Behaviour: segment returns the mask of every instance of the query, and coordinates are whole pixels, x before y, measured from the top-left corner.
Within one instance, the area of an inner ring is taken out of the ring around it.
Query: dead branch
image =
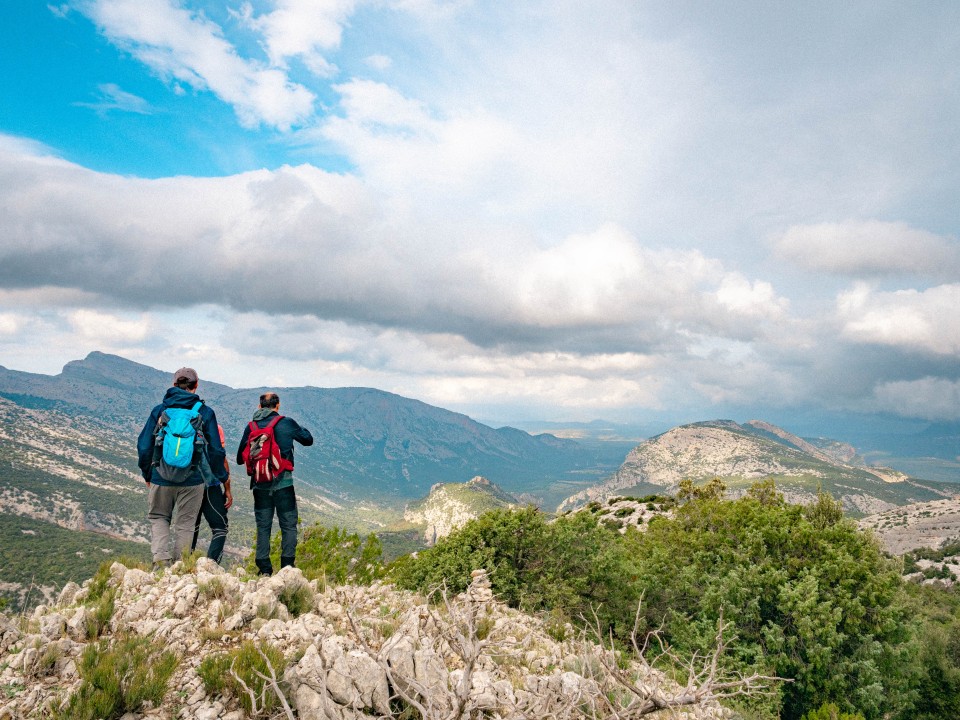
[[[771,693],[781,678],[756,673],[748,675],[723,669],[721,660],[734,638],[730,633],[731,624],[720,618],[710,652],[681,659],[663,639],[663,626],[642,633],[642,603],[638,605],[625,659],[609,633],[605,638],[597,613],[578,640],[577,670],[545,676],[527,675],[525,689],[516,691],[512,701],[505,697],[497,714],[512,720],[636,720],[659,711],[716,707],[723,699]],[[482,575],[464,593],[452,598],[443,586],[432,591],[425,606],[417,607],[405,617],[410,633],[397,633],[374,650],[356,622],[353,609],[344,604],[348,621],[359,643],[384,671],[394,699],[398,699],[417,712],[422,720],[469,720],[484,712],[472,690],[482,659],[494,652],[510,653],[482,625],[492,597]],[[665,663],[680,670],[686,681],[679,685],[655,668]],[[460,677],[454,681],[441,658],[453,656]]]
[[[605,717],[627,720],[642,717],[662,710],[693,706],[704,706],[734,697],[770,694],[775,683],[790,680],[758,673],[747,675],[739,672],[725,671],[720,666],[720,660],[732,640],[724,637],[732,624],[724,622],[721,614],[711,651],[705,655],[696,654],[684,661],[662,641],[661,628],[647,634],[642,643],[637,642],[637,624],[631,638],[633,671],[629,672],[621,668],[617,662],[617,654],[612,638],[594,655],[603,667],[604,677],[597,678],[606,692],[598,696],[607,705]],[[663,659],[667,659],[686,674],[686,685],[676,685],[664,677],[653,667]],[[652,638],[660,645],[660,651],[652,662],[646,652]],[[599,624],[594,627],[599,633]]]
[[[236,658],[234,658],[229,669],[231,675],[249,698],[251,703],[251,714],[255,716],[260,714],[262,710],[257,701],[256,695],[253,691],[244,681],[235,670]]]
[[[279,686],[275,669],[269,659],[260,647],[257,647],[257,651],[265,663],[269,673],[269,676],[262,673],[255,669],[254,672],[269,685],[279,699],[286,715],[289,720],[295,720],[294,714]],[[265,685],[264,692],[267,690]]]

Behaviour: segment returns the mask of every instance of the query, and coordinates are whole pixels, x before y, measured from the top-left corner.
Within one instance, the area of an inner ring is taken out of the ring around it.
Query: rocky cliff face
[[[473,519],[490,510],[517,506],[515,499],[501,490],[484,477],[478,476],[463,484],[452,483],[434,485],[428,497],[419,502],[408,505],[404,513],[404,520],[414,525],[424,526],[423,537],[428,546],[434,545],[438,539],[444,537]]]
[[[94,709],[91,718],[110,712],[129,720],[148,718],[185,718],[233,720],[260,715],[338,720],[409,717],[414,712],[427,719],[578,717],[638,716],[640,707],[688,707],[698,718],[721,717],[723,712],[709,694],[673,684],[636,657],[632,661],[576,637],[570,627],[546,627],[542,621],[508,609],[493,598],[485,572],[477,570],[466,593],[435,603],[389,586],[319,588],[296,569],[287,567],[274,577],[256,579],[229,573],[204,558],[190,572],[180,563],[160,574],[113,564],[105,584],[67,585],[54,605],[40,607],[19,623],[0,614],[0,720],[45,716],[72,702],[75,709],[98,696],[89,679],[99,661],[121,643],[173,659],[165,683],[124,699],[124,706]],[[262,681],[242,683],[244,651],[265,659]],[[117,680],[124,689],[158,671],[159,662],[130,668]],[[668,708],[663,716],[678,717]]]

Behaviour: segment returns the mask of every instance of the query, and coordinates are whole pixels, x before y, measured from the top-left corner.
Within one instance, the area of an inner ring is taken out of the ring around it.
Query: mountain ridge
[[[437,482],[465,481],[475,475],[487,475],[512,490],[522,491],[551,482],[576,482],[581,479],[570,474],[593,468],[599,458],[612,471],[622,458],[546,434],[532,435],[511,427],[491,428],[460,414],[375,388],[325,388],[310,386],[290,388],[234,388],[205,379],[201,371],[200,394],[215,409],[226,434],[228,455],[233,456],[241,431],[251,417],[261,391],[273,389],[281,393],[282,408],[315,434],[315,447],[297,452],[297,468],[302,481],[314,485],[335,500],[344,501],[368,495],[373,489],[396,502],[424,495]],[[68,362],[60,374],[53,376],[0,369],[0,395],[28,408],[57,409],[71,415],[95,416],[109,424],[136,432],[169,385],[171,374],[113,355],[93,351],[85,359]]]
[[[609,479],[566,498],[557,509],[563,511],[635,489],[642,494],[650,492],[676,492],[682,479],[705,482],[716,476],[726,482],[732,495],[742,494],[753,481],[772,476],[781,491],[791,502],[805,502],[814,499],[819,489],[827,490],[840,499],[848,513],[866,514],[913,502],[935,499],[960,492],[960,486],[912,481],[906,474],[887,468],[856,464],[856,452],[851,446],[822,439],[825,449],[772,424],[756,420],[741,425],[731,420],[712,420],[679,426],[640,443],[630,452],[622,465]]]

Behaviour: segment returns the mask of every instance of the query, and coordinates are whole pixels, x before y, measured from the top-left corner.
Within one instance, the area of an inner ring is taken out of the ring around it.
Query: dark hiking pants
[[[297,530],[298,514],[296,498],[293,485],[277,490],[270,488],[253,488],[255,520],[257,528],[256,551],[256,564],[260,573],[272,574],[273,570],[270,554],[270,540],[274,513],[276,513],[281,534],[281,550],[280,554],[281,566],[294,565],[297,541]]]
[[[225,506],[226,496],[223,485],[219,483],[217,485],[206,487],[202,503],[196,521],[191,550],[196,549],[202,519],[206,520],[211,530],[212,535],[206,556],[220,564],[228,531],[228,523],[227,510]]]

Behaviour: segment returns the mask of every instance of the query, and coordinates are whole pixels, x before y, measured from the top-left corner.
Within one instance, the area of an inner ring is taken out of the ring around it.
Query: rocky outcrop
[[[771,424],[755,420],[743,425],[727,420],[716,420],[677,427],[641,443],[630,452],[619,469],[611,478],[566,499],[558,509],[564,511],[620,494],[633,487],[663,488],[657,492],[675,493],[681,480],[707,481],[716,476],[727,482],[731,497],[744,493],[753,481],[773,476],[788,501],[804,503],[814,500],[819,488],[829,491],[842,502],[846,510],[857,515],[872,513],[919,500],[926,500],[938,496],[942,490],[907,480],[907,476],[894,470],[857,465],[856,451],[841,443],[819,440],[820,447]]]
[[[484,477],[478,476],[465,483],[434,484],[427,498],[419,502],[408,505],[404,513],[404,520],[414,525],[424,526],[423,537],[426,544],[431,547],[438,539],[446,536],[469,521],[490,510],[513,507],[517,504],[514,499]]]
[[[596,516],[599,521],[618,530],[621,534],[625,533],[628,527],[632,527],[642,532],[648,528],[651,520],[658,517],[671,518],[674,514],[675,501],[668,498],[652,498],[644,500],[625,497],[613,497],[603,503],[597,502],[592,502],[577,512],[588,512]]]
[[[273,712],[287,716],[336,720],[407,717],[414,711],[424,718],[466,718],[609,717],[610,701],[633,701],[645,696],[696,710],[696,717],[723,717],[723,710],[714,702],[697,699],[638,659],[632,662],[576,637],[570,626],[548,628],[542,621],[507,608],[494,599],[485,571],[476,571],[468,590],[459,596],[428,599],[387,585],[318,588],[316,581],[308,582],[298,569],[286,568],[272,578],[247,578],[241,571],[231,574],[204,558],[188,573],[181,562],[160,575],[114,563],[105,590],[113,597],[113,611],[98,641],[101,649],[126,637],[148,638],[178,659],[161,702],[126,710],[125,720],[152,718],[201,718],[205,720],[238,720],[247,716],[235,691],[211,692],[201,674],[204,660],[249,644],[278,651],[283,660],[268,666],[283,706]],[[20,623],[0,615],[0,720],[45,717],[81,690],[85,651],[92,647],[97,613],[87,604],[95,587],[89,580],[82,588],[69,582],[53,605],[40,606]],[[612,692],[614,683],[633,682],[640,692]]]

